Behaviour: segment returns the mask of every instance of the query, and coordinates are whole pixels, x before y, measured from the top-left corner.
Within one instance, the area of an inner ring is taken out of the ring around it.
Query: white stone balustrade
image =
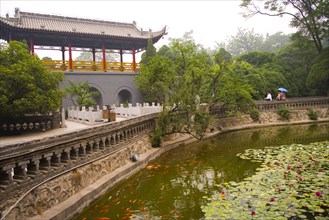
[[[149,103],[145,103],[141,104],[140,103],[136,103],[136,106],[132,106],[132,104],[128,104],[128,107],[124,107],[124,105],[122,104],[118,107],[114,105],[111,106],[112,110],[110,111],[114,111],[116,114],[126,116],[139,116],[144,115],[161,112],[162,110],[162,106],[158,103],[156,106],[154,102],[152,102],[152,105],[149,105]]]
[[[163,107],[159,104],[156,105],[153,101],[152,104],[146,103],[141,104],[136,102],[136,106],[131,106],[133,105],[129,103],[127,107],[124,107],[124,104],[120,104],[120,106],[111,105],[111,113],[114,113],[121,116],[140,116],[155,113],[161,112]],[[68,117],[69,119],[78,120],[84,122],[94,123],[103,120],[103,111],[108,109],[105,105],[101,110],[98,105],[96,110],[91,107],[87,110],[86,107],[82,107],[80,111],[78,107],[72,107],[68,109]]]
[[[95,111],[93,107],[89,107],[87,111],[86,108],[87,107],[82,107],[80,111],[79,108],[80,107],[72,107],[68,109],[68,118],[71,119],[79,120],[83,121],[87,121],[90,123],[95,123],[95,122],[103,120],[103,111],[101,110],[100,109],[98,105],[96,110]]]

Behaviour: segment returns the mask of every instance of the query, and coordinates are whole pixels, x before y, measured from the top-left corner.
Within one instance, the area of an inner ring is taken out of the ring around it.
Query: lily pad
[[[328,206],[329,194],[329,182],[328,178],[329,172],[329,142],[314,143],[307,145],[294,144],[287,146],[271,147],[263,149],[250,149],[237,155],[242,159],[262,161],[262,163],[254,176],[247,178],[240,183],[232,182],[228,184],[226,189],[227,195],[235,195],[230,197],[213,197],[208,205],[202,208],[207,220],[212,218],[206,217],[216,213],[230,213],[230,216],[237,216],[243,212],[249,211],[247,218],[253,218],[264,219],[268,218],[279,219],[285,219],[297,216],[302,219],[307,217],[307,215],[317,219],[324,216],[328,217],[329,210]],[[227,207],[231,210],[228,212]]]

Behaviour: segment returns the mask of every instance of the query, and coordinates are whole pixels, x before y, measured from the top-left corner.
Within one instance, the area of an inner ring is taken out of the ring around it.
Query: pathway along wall
[[[14,181],[7,180],[12,184],[1,189],[1,210],[6,214],[10,207],[14,207],[4,219],[70,219],[111,187],[146,166],[147,163],[163,153],[181,144],[196,141],[188,136],[174,135],[166,139],[161,148],[151,148],[150,135],[154,128],[157,116],[154,114],[125,121],[116,125],[106,125],[87,130],[76,132],[67,137],[54,137],[51,141],[53,146],[35,143],[30,146],[14,146],[6,149],[7,161],[1,152],[0,161],[2,184],[6,183],[3,178],[6,177],[3,170],[7,167],[14,167]],[[225,118],[221,117],[218,121],[210,126],[207,138],[229,130],[263,126],[268,126],[298,123],[308,123],[315,122],[308,119],[308,110],[302,109],[291,109],[292,118],[288,121],[283,121],[274,110],[261,111],[260,122],[253,122],[249,116],[245,115],[235,118]],[[329,102],[320,106],[312,106],[319,116],[319,121],[329,121]],[[131,162],[132,155],[138,153],[141,161]],[[34,153],[22,151],[33,147],[37,149]],[[22,198],[16,205],[15,202],[20,198]],[[27,167],[27,173],[22,172]]]

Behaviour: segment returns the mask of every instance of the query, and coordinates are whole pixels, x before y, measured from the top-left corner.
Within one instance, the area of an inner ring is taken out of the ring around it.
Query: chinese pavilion
[[[135,72],[137,67],[135,54],[146,49],[148,40],[152,40],[152,43],[156,43],[162,36],[166,34],[166,27],[159,31],[153,32],[150,30],[145,31],[136,27],[136,22],[130,23],[124,23],[68,17],[25,12],[23,12],[16,8],[14,17],[0,17],[0,38],[8,42],[12,40],[22,41],[24,40],[29,44],[30,52],[33,56],[35,49],[52,50],[60,50],[62,53],[62,60],[58,61],[45,61],[45,64],[51,68],[66,71],[102,71],[106,72],[111,71],[120,71]],[[72,61],[72,51],[89,51],[92,53],[93,61]],[[108,62],[106,59],[107,52],[120,54],[120,62]],[[123,63],[123,54],[132,54],[132,63]],[[102,61],[96,61],[95,56],[96,52],[102,52]],[[65,52],[68,51],[68,60],[65,59]]]

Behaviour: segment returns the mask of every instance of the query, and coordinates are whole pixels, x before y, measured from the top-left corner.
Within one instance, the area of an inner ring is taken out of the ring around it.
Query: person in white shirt
[[[270,101],[272,101],[272,97],[271,93],[267,93],[267,95],[265,99],[265,100]]]

